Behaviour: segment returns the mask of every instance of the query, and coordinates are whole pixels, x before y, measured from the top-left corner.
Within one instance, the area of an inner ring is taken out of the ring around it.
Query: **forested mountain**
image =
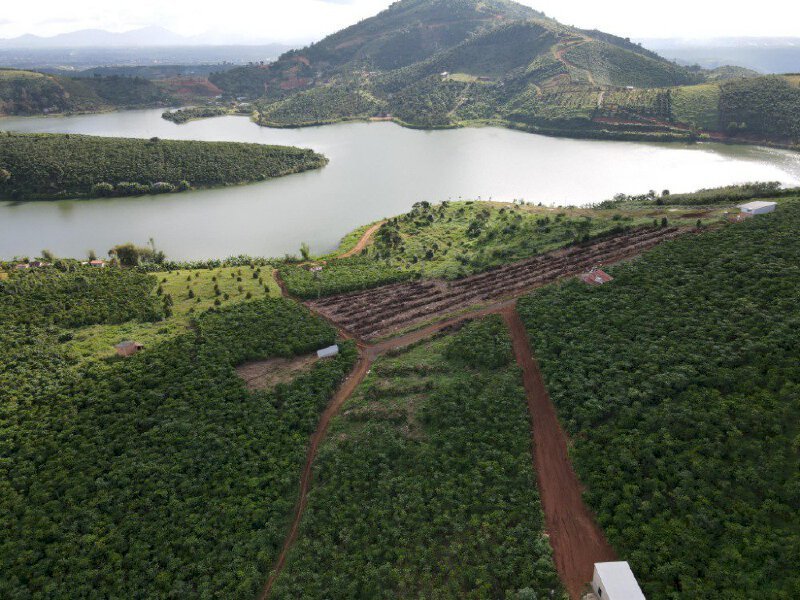
[[[479,122],[496,123],[532,131],[581,136],[663,140],[736,135],[741,140],[792,145],[798,138],[791,130],[757,126],[757,119],[737,120],[734,128],[725,102],[703,107],[707,115],[701,124],[672,109],[672,95],[696,97],[699,90],[686,87],[714,83],[716,97],[735,88],[726,82],[755,77],[755,72],[725,67],[712,71],[678,65],[639,45],[608,33],[565,26],[535,10],[507,0],[400,0],[381,13],[300,50],[291,51],[272,64],[250,65],[209,76],[213,83],[228,94],[262,98],[259,123],[270,126],[299,126],[348,119],[387,117],[413,127],[450,127]],[[790,80],[778,91],[776,81],[755,78],[742,86],[756,90],[734,104],[748,103],[754,114],[779,112],[778,121],[792,120],[798,105]]]

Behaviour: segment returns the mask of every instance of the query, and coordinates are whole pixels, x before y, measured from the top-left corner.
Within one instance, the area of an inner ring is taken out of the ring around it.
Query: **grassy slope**
[[[785,202],[775,214],[661,246],[635,262],[613,268],[614,282],[596,290],[574,282],[545,289],[520,303],[520,311],[527,324],[551,394],[574,444],[572,454],[578,473],[588,488],[587,497],[612,545],[630,561],[649,598],[792,598],[800,588],[795,563],[800,555],[800,532],[796,512],[799,499],[800,348],[796,332],[800,324],[800,247],[795,233],[800,222],[800,199]]]
[[[166,182],[174,186],[183,181],[201,187],[243,183],[262,180],[321,167],[326,163],[326,159],[310,150],[286,147],[224,142],[209,142],[107,138],[65,134],[0,134],[0,167],[12,173],[9,181],[0,184],[0,198],[48,199],[89,196],[93,193],[92,186],[101,183],[116,185],[126,182],[148,185],[158,182]]]
[[[420,204],[410,212],[390,220],[374,236],[374,241],[361,256],[349,259],[329,261],[318,275],[302,267],[289,264],[281,268],[281,275],[290,292],[304,298],[372,287],[379,284],[419,277],[442,277],[452,279],[556,249],[589,236],[599,236],[621,227],[632,227],[652,223],[654,208],[622,211],[579,209],[558,209],[487,202],[464,201],[430,205]],[[663,212],[672,223],[695,226],[697,216],[682,217],[682,212]],[[717,217],[709,213],[706,221]]]
[[[510,341],[500,318],[494,317],[465,327],[461,332],[426,342],[414,348],[379,360],[333,424],[315,466],[314,487],[298,540],[274,589],[274,598],[328,598],[333,589],[340,598],[516,598],[516,592],[527,587],[543,598],[559,587],[547,538],[542,535],[543,522],[530,455],[530,428],[520,376],[511,356]]]
[[[71,339],[63,345],[64,353],[79,360],[90,360],[112,356],[115,344],[128,339],[137,341],[148,347],[188,331],[194,317],[214,307],[217,300],[223,308],[249,299],[248,294],[254,299],[280,296],[280,290],[269,267],[224,267],[215,269],[196,269],[154,274],[153,284],[145,293],[152,297],[170,296],[173,300],[172,315],[163,321],[153,322],[130,321],[119,324],[101,324],[77,328],[71,332]],[[159,287],[163,294],[156,295]],[[218,296],[215,291],[215,285],[219,290]],[[189,296],[190,289],[194,297]]]

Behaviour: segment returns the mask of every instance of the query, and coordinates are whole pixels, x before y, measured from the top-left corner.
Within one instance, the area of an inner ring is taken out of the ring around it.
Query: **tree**
[[[109,250],[109,256],[115,257],[123,267],[133,267],[138,265],[140,260],[141,250],[132,243],[129,243],[118,245]]]
[[[41,252],[42,259],[47,262],[54,262],[56,257],[55,256],[53,252],[47,249],[43,249]]]
[[[310,250],[309,245],[305,242],[303,242],[300,247],[300,251],[302,258],[306,261],[310,260]]]
[[[97,260],[97,255],[95,250],[91,249],[90,249],[87,254],[88,254],[88,260],[91,261]]]

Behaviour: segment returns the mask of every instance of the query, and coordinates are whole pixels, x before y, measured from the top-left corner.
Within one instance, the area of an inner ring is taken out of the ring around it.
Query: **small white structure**
[[[766,214],[774,212],[777,207],[777,202],[755,201],[738,206],[744,214],[755,215]]]
[[[339,351],[339,345],[334,345],[317,351],[317,356],[321,359],[326,358],[330,358],[338,355]]]
[[[592,589],[599,600],[646,600],[633,574],[628,562],[624,561],[615,562],[596,563],[592,583]]]

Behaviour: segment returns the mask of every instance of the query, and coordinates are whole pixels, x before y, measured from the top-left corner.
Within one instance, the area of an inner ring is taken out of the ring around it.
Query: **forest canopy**
[[[0,133],[0,168],[11,175],[7,178],[0,176],[0,198],[40,200],[93,197],[121,196],[166,193],[186,190],[190,187],[207,187],[238,184],[264,180],[322,167],[327,163],[327,158],[311,150],[289,147],[227,142],[177,141],[173,140],[109,138],[67,134],[30,134]]]

